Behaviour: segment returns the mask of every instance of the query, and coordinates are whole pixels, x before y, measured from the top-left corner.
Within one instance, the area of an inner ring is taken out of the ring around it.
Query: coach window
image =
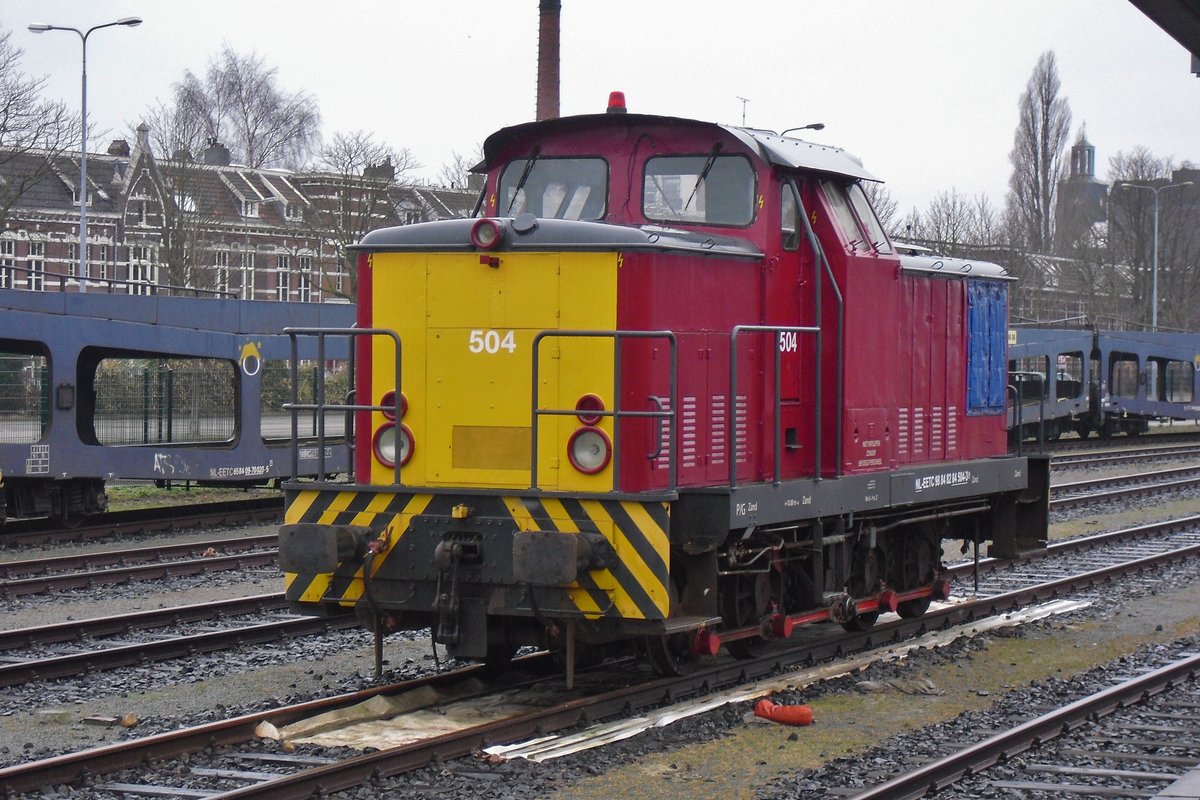
[[[735,155],[717,155],[715,151],[709,155],[653,157],[647,160],[644,174],[643,213],[647,219],[664,222],[745,227],[754,220],[756,181],[754,171],[748,159]]]
[[[1194,368],[1191,361],[1168,361],[1162,370],[1163,380],[1162,398],[1169,403],[1192,403],[1192,388]]]
[[[867,252],[870,248],[867,236],[859,225],[858,221],[853,211],[844,186],[831,180],[826,180],[821,182],[822,191],[830,208],[832,215],[846,242],[849,249],[858,252]]]
[[[517,159],[506,164],[500,179],[500,208],[505,216],[516,216],[522,213],[533,213],[536,217],[579,220],[600,220],[605,215],[608,172],[607,163],[601,158],[535,158],[529,159]]]
[[[1083,380],[1084,357],[1082,352],[1078,352],[1057,354],[1056,378],[1055,383],[1057,400],[1067,400],[1081,397],[1084,389]]]
[[[797,249],[799,244],[798,219],[798,213],[794,188],[788,183],[781,188],[781,238],[783,250],[793,251]]]
[[[893,251],[887,236],[880,223],[860,183],[856,183],[849,186],[848,192],[851,203],[860,221],[867,232],[869,241],[876,251],[881,254],[891,254]]]
[[[1110,391],[1113,396],[1125,398],[1136,398],[1138,394],[1139,373],[1138,366],[1138,359],[1135,354],[1113,352],[1111,356],[1110,365]]]

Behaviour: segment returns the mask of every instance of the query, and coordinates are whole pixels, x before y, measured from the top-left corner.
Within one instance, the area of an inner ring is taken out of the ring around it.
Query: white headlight
[[[568,457],[573,466],[578,470],[586,474],[594,474],[599,472],[607,466],[611,458],[612,450],[611,444],[605,432],[598,428],[589,426],[576,430],[568,442]]]
[[[389,467],[395,467],[397,456],[401,465],[406,464],[411,458],[414,448],[413,436],[410,430],[404,425],[397,426],[390,423],[379,428],[374,437],[373,447],[377,460]]]

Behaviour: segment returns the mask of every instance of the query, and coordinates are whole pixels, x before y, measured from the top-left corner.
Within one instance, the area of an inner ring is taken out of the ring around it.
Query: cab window
[[[852,206],[864,228],[867,232],[869,241],[876,251],[882,254],[891,254],[893,251],[886,234],[879,222],[867,197],[860,184],[856,183],[849,186],[848,193]]]
[[[828,204],[834,220],[849,248],[857,252],[863,252],[871,250],[866,235],[861,228],[851,206],[845,186],[832,180],[823,180],[821,184],[822,192]]]
[[[798,249],[799,239],[798,211],[794,193],[791,185],[784,185],[781,190],[781,238],[783,250],[793,251]]]
[[[500,209],[505,216],[514,216],[524,213],[533,213],[537,217],[580,220],[599,220],[605,216],[608,179],[608,165],[602,158],[534,158],[513,160],[506,165],[500,177]]]
[[[713,225],[745,226],[753,222],[755,210],[755,173],[748,159],[739,155],[718,155],[714,153],[709,155],[652,157],[646,161],[644,174],[643,213],[648,220]]]

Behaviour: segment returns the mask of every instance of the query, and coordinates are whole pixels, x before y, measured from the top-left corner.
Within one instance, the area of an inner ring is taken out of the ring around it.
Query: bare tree
[[[337,133],[320,152],[313,172],[295,176],[297,181],[313,200],[305,215],[305,227],[330,255],[320,261],[322,287],[325,293],[353,300],[357,293],[356,274],[347,260],[346,249],[374,228],[399,223],[397,206],[408,182],[407,174],[419,166],[406,148],[399,149],[375,140],[371,134],[361,131]]]
[[[0,174],[5,177],[0,183],[0,227],[10,211],[30,189],[54,173],[57,162],[79,131],[78,117],[68,112],[64,103],[44,101],[40,96],[45,80],[31,77],[21,70],[22,51],[11,43],[11,31],[0,32]]]
[[[1176,179],[1176,167],[1170,159],[1156,157],[1146,147],[1138,147],[1129,153],[1119,152],[1110,161],[1109,177],[1114,187],[1109,197],[1108,239],[1113,263],[1125,274],[1126,294],[1130,298],[1136,321],[1147,325],[1152,318],[1151,308],[1154,265],[1154,191],[1121,186],[1125,182],[1152,187],[1160,187],[1183,182]],[[1200,303],[1200,233],[1195,222],[1197,195],[1195,186],[1183,186],[1158,193],[1158,297],[1160,326],[1190,329],[1198,322],[1197,307]]]
[[[230,148],[234,160],[251,167],[280,166],[296,167],[304,162],[319,138],[320,116],[315,98],[303,91],[287,92],[278,84],[277,70],[266,65],[257,54],[239,54],[226,44],[219,55],[211,61],[203,79],[188,70],[175,88],[172,102],[151,110],[159,146],[168,146],[172,153],[184,149],[197,154],[209,138],[215,139]]]
[[[437,176],[438,183],[442,186],[450,188],[466,188],[471,174],[471,168],[483,161],[483,151],[481,145],[476,147],[472,155],[465,155],[453,150],[450,161],[443,164]]]
[[[1027,249],[1039,253],[1048,252],[1053,242],[1054,212],[1058,183],[1064,173],[1064,154],[1070,130],[1071,114],[1067,99],[1060,95],[1061,84],[1053,51],[1047,51],[1041,55],[1019,103],[1019,121],[1010,158],[1013,170],[1009,183],[1008,203],[1010,216],[1016,226],[1015,234]]]
[[[862,181],[862,187],[881,225],[890,238],[903,235],[901,221],[898,217],[898,204],[884,184],[876,181]]]
[[[1006,243],[1005,231],[1000,218],[986,195],[981,194],[972,200],[952,189],[938,194],[923,213],[913,209],[904,221],[905,238],[918,240],[943,255],[963,257],[977,253],[982,249],[992,248]]]

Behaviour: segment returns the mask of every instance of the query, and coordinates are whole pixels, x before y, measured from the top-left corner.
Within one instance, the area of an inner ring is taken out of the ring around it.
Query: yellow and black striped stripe
[[[416,517],[448,519],[456,505],[470,506],[472,517],[505,521],[508,532],[541,530],[563,533],[598,532],[611,544],[612,557],[606,567],[581,574],[575,583],[562,588],[548,587],[537,598],[541,612],[554,617],[555,612],[592,619],[611,618],[662,620],[669,615],[669,507],[668,503],[584,498],[409,494],[386,492],[311,490],[290,494],[285,522],[361,526],[391,530],[391,546],[374,562],[373,575],[388,577],[388,560]],[[287,598],[295,602],[352,605],[363,595],[362,565],[340,565],[333,574],[288,574]]]

